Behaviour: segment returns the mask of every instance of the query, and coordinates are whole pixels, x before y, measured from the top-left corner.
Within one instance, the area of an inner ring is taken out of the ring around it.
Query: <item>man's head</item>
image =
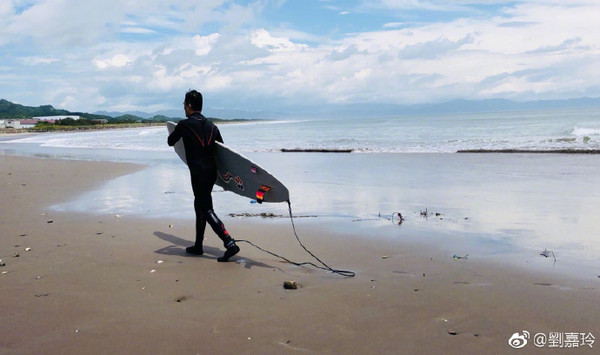
[[[203,107],[203,98],[200,92],[195,90],[191,90],[186,93],[184,103],[184,108],[187,116],[191,115],[191,113],[196,112],[201,112]]]

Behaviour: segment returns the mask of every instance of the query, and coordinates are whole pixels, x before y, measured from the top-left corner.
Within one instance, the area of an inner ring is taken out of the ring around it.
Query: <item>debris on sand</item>
[[[273,218],[282,218],[287,216],[281,215],[277,215],[273,213],[269,213],[263,212],[261,213],[230,213],[229,216],[232,217],[254,217]]]
[[[397,225],[401,225],[405,219],[404,218],[400,212],[394,212],[391,219],[392,223]]]
[[[283,285],[284,289],[294,289],[294,290],[298,288],[298,285],[296,281],[284,281]]]
[[[464,259],[468,259],[468,255],[470,254],[466,254],[465,256],[459,256],[455,254],[450,258],[454,260]]]
[[[550,250],[544,249],[544,251],[539,254],[547,258],[548,258],[551,254],[553,258],[556,263],[556,258],[554,252]]]
[[[393,212],[391,216],[389,217],[382,216],[381,212],[379,212],[377,216],[377,218],[361,218],[353,219],[352,222],[371,221],[376,221],[381,219],[385,219],[390,221],[394,224],[397,225],[401,225],[402,223],[405,219],[400,212]]]
[[[229,216],[232,217],[252,217],[273,218],[289,218],[289,216],[285,215],[263,212],[261,213],[230,213]],[[315,218],[318,216],[314,215],[296,215],[292,217],[295,218]]]

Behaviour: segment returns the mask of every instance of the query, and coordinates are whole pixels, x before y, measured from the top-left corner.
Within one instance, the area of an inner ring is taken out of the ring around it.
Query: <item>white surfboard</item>
[[[258,203],[267,202],[284,202],[289,200],[289,191],[281,182],[257,164],[219,142],[216,142],[215,157],[217,168],[217,179],[216,184],[220,186],[224,189],[252,199],[256,199]],[[174,146],[175,151],[185,164],[186,162],[185,151],[183,140],[180,139]],[[167,127],[169,134],[175,129],[176,123],[169,121]]]

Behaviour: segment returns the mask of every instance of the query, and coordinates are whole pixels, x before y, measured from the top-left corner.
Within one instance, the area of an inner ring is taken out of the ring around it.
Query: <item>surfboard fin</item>
[[[264,193],[269,191],[271,189],[270,187],[265,185],[261,185],[259,189],[256,193],[256,201],[260,204],[263,202],[264,198]]]

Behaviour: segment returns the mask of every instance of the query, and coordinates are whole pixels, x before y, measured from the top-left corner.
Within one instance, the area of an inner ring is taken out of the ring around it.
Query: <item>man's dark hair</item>
[[[201,113],[203,106],[203,98],[201,93],[195,90],[190,90],[186,93],[185,98],[185,102],[186,104],[190,104],[193,111],[200,111]]]

